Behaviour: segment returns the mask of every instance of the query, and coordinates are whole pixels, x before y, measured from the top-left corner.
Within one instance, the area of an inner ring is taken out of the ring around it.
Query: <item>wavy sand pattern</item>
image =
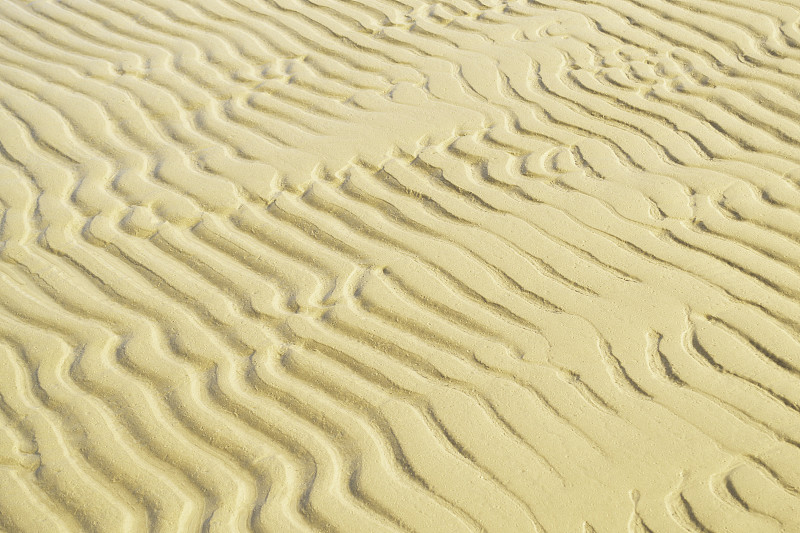
[[[800,4],[795,0],[129,0],[5,0],[0,9],[0,529],[13,532],[266,531],[729,532],[800,531]]]

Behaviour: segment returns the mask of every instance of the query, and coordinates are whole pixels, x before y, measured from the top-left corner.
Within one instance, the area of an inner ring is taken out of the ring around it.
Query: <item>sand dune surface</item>
[[[785,0],[3,0],[0,11],[0,530],[11,532],[295,532],[800,532],[800,2]]]

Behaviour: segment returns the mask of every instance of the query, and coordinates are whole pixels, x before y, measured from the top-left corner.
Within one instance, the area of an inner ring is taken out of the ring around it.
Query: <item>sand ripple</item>
[[[798,2],[774,0],[370,0],[5,0],[0,5],[0,528],[9,531],[386,531],[611,532],[800,531],[800,10]]]

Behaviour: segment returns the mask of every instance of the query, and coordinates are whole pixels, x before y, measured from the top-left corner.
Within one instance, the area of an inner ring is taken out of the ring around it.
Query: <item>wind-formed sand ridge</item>
[[[800,87],[800,3],[765,0],[561,0],[429,2],[400,0],[9,0],[0,4],[0,527],[8,531],[536,531],[541,532],[800,531]]]

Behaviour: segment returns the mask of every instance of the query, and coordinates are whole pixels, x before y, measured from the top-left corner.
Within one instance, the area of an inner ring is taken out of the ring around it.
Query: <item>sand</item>
[[[800,2],[792,0],[3,0],[0,11],[0,530],[11,532],[261,532],[787,532],[800,532]]]

